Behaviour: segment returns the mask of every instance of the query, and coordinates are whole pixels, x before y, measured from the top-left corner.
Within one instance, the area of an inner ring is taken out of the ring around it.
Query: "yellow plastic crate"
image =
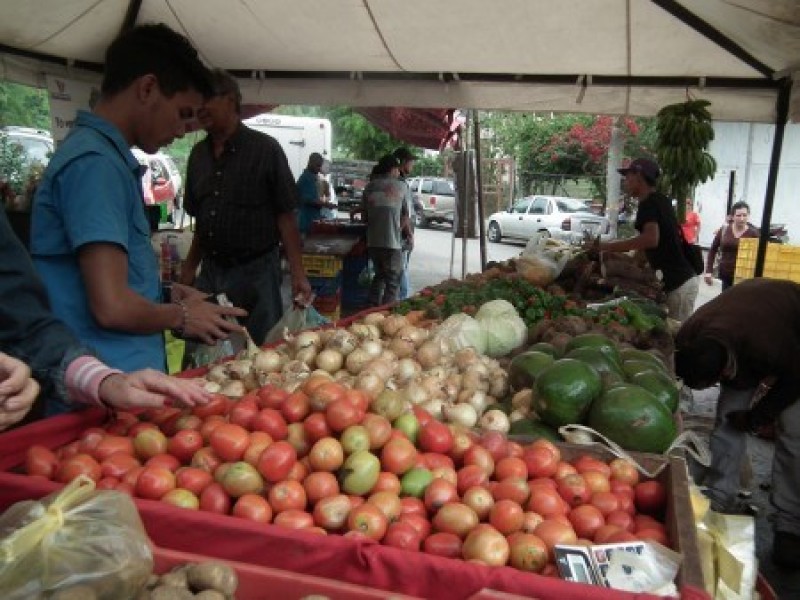
[[[800,283],[800,247],[773,243],[768,243],[764,266],[763,276],[767,278],[782,279]],[[735,272],[734,283],[754,277],[756,258],[759,240],[754,238],[740,239]]]
[[[312,254],[302,254],[302,262],[306,276],[323,277],[337,277],[342,270],[343,262],[341,256],[331,256]]]

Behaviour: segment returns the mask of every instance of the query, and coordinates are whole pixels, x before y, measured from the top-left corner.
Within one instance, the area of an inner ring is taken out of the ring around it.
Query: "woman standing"
[[[722,283],[722,291],[726,290],[733,285],[733,281],[740,238],[759,238],[759,230],[748,223],[749,213],[749,205],[744,202],[738,202],[732,205],[730,223],[722,227],[717,231],[708,254],[704,279],[709,286],[713,284],[713,266],[718,253],[719,255],[718,276]]]

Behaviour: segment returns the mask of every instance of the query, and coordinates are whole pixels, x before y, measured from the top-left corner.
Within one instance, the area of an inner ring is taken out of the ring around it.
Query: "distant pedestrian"
[[[745,238],[759,238],[759,230],[748,223],[749,207],[746,202],[736,202],[731,209],[731,222],[717,230],[707,257],[706,268],[704,276],[705,284],[713,285],[713,276],[715,261],[719,257],[717,268],[718,277],[721,281],[723,292],[731,287],[734,279],[740,239]]]
[[[413,235],[415,227],[415,221],[414,219],[416,210],[414,206],[413,197],[408,181],[408,177],[412,174],[414,164],[417,158],[408,148],[400,147],[393,152],[394,157],[399,161],[399,179],[406,184],[405,200],[409,217],[409,230],[411,235],[403,239],[403,270],[398,297],[400,300],[405,299],[412,294],[409,277],[409,267],[410,255],[413,250]]]

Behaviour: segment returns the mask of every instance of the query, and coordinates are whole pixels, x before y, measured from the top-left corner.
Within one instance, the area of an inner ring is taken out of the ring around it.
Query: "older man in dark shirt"
[[[193,148],[188,161],[185,205],[187,212],[197,219],[197,230],[181,274],[181,282],[194,282],[196,287],[211,293],[223,292],[247,299],[249,315],[245,324],[255,343],[263,343],[267,332],[283,315],[283,304],[280,290],[282,278],[278,245],[282,243],[290,269],[293,298],[304,303],[310,300],[311,288],[303,270],[300,238],[294,213],[297,202],[296,186],[283,150],[274,138],[243,126],[240,119],[241,97],[236,81],[222,70],[212,72],[216,94],[208,101],[198,116],[209,135]],[[202,261],[202,267],[195,283],[195,274]]]
[[[700,308],[683,324],[676,337],[676,373],[691,388],[708,387],[719,381],[721,388],[714,431],[711,436],[712,463],[705,481],[714,508],[724,512],[730,510],[737,489],[741,462],[746,452],[746,432],[777,419],[777,435],[772,476],[772,502],[776,509],[774,524],[776,532],[773,559],[777,565],[800,568],[800,402],[800,297],[800,285],[782,280],[755,279],[739,283]]]

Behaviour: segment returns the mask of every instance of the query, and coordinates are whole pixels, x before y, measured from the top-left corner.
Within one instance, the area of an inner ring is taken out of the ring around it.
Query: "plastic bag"
[[[39,501],[24,501],[11,506],[0,518],[0,596],[5,600],[30,600],[81,585],[92,589],[97,599],[114,599],[134,597],[145,584],[153,568],[153,558],[148,539],[133,501],[127,494],[114,491],[96,491],[93,480],[81,475],[64,488]]]
[[[568,244],[536,233],[531,237],[516,263],[519,274],[527,280],[537,285],[543,286],[553,282],[561,273],[573,254],[573,248]]]
[[[268,333],[265,339],[265,343],[271,343],[285,339],[286,333],[316,328],[326,324],[330,323],[330,320],[320,314],[314,307],[309,305],[308,307],[293,307],[284,312],[283,316],[273,327]]]

